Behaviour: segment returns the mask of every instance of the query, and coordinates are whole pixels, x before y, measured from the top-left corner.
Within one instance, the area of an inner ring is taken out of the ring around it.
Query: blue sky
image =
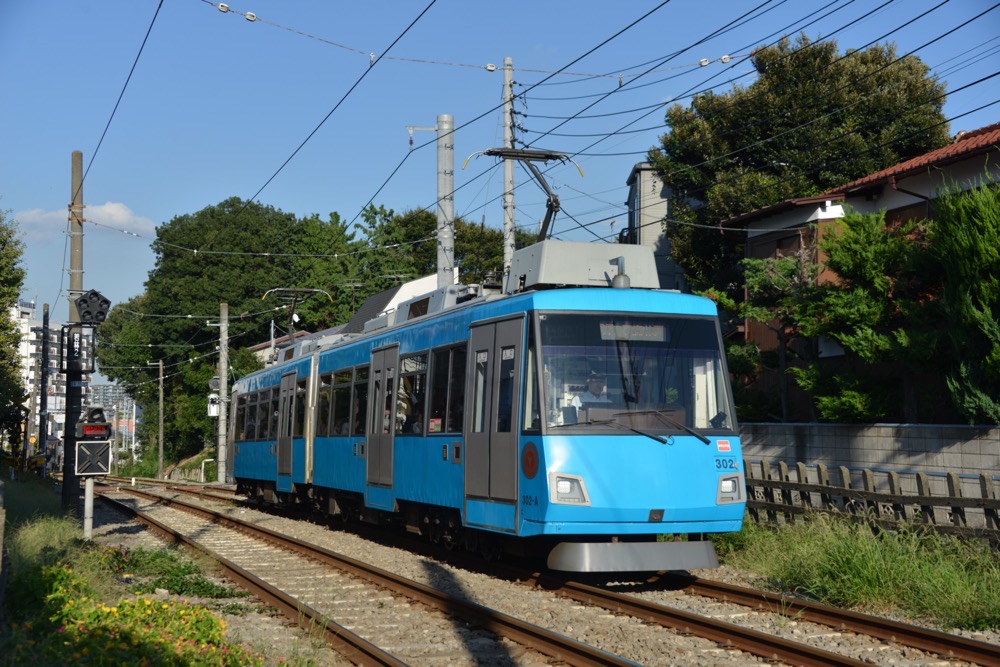
[[[20,223],[28,272],[23,297],[52,305],[53,320],[65,320],[68,256],[65,234],[72,150],[82,150],[85,169],[84,289],[97,289],[117,304],[140,293],[155,259],[150,247],[157,225],[232,197],[251,198],[298,215],[337,213],[353,221],[369,200],[397,211],[432,206],[436,198],[434,132],[415,131],[412,155],[406,126],[433,126],[439,113],[455,117],[455,213],[500,228],[502,172],[492,157],[465,158],[502,143],[501,96],[503,59],[512,57],[518,93],[541,81],[517,108],[531,146],[575,154],[584,177],[570,164],[546,172],[567,213],[557,217],[555,234],[563,239],[592,240],[569,216],[591,227],[599,236],[609,236],[625,222],[626,177],[664,130],[662,105],[708,86],[728,90],[734,77],[744,86],[753,80],[746,54],[777,30],[795,33],[808,21],[839,7],[838,11],[803,30],[812,40],[834,33],[841,49],[860,47],[940,4],[940,0],[772,0],[671,0],[606,45],[594,48],[662,3],[643,0],[621,2],[565,1],[496,3],[437,0],[372,68],[370,64],[422,13],[427,1],[230,0],[228,13],[203,0],[6,0],[0,4],[0,151],[0,207]],[[953,0],[890,36],[903,54],[935,38],[943,38],[916,52],[952,90],[1000,70],[1000,8],[947,35],[993,2]],[[969,112],[1000,97],[996,79],[950,96],[945,108],[953,133],[1000,121],[1000,104]],[[542,192],[517,169],[517,224],[534,229],[545,212]],[[718,37],[703,39],[763,3],[753,19]],[[98,145],[149,29],[150,33],[99,150]],[[282,170],[278,168],[315,132]]]

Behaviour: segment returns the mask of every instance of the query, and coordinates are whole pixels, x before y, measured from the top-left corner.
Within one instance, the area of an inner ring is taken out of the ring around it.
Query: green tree
[[[503,230],[471,222],[459,217],[454,220],[454,261],[459,270],[459,282],[466,284],[482,284],[491,277],[498,277],[502,274],[503,262]],[[415,210],[394,217],[393,225],[401,229],[403,239],[410,244],[413,267],[416,274],[422,276],[437,273],[437,243],[436,236],[437,222],[435,214],[425,210]],[[515,236],[515,242],[522,246],[534,243],[534,234],[519,229]]]
[[[764,325],[771,331],[777,340],[775,365],[779,379],[779,399],[782,421],[790,419],[790,405],[788,377],[796,362],[811,363],[815,358],[815,341],[807,338],[800,325],[803,314],[817,288],[817,280],[821,267],[815,260],[816,252],[813,233],[809,231],[799,250],[786,256],[762,259],[747,259],[743,261],[746,281],[746,300],[740,305],[740,312],[747,319]]]
[[[696,289],[717,288],[738,299],[743,286],[738,263],[743,257],[742,241],[736,233],[720,236],[712,227],[721,220],[793,197],[814,195],[948,143],[948,127],[942,112],[944,88],[917,57],[898,58],[894,45],[882,44],[841,55],[835,41],[814,42],[803,36],[758,49],[751,58],[759,76],[750,86],[735,86],[729,93],[696,95],[688,109],[676,104],[665,115],[671,131],[661,137],[661,145],[648,152],[650,161],[673,191],[671,219],[683,224],[666,223],[665,231],[672,243],[672,253]]]
[[[302,282],[330,268],[313,254],[327,254],[344,229],[338,218],[322,224],[315,217],[303,220],[264,205],[233,198],[193,213],[178,216],[158,228],[154,247],[156,262],[148,277],[144,294],[114,308],[100,329],[97,362],[110,379],[125,382],[146,416],[141,434],[145,443],[154,443],[158,410],[158,369],[149,363],[164,360],[165,457],[172,461],[197,452],[207,443],[214,442],[214,422],[206,413],[207,383],[217,363],[218,327],[208,324],[218,322],[220,302],[229,304],[230,348],[267,341],[272,319],[284,323],[288,315],[284,302],[261,299],[272,288],[307,287]],[[233,363],[234,376],[253,369],[239,368]]]
[[[849,422],[889,419],[918,421],[919,391],[931,385],[911,381],[920,370],[929,371],[937,359],[933,337],[934,281],[928,271],[926,252],[927,221],[887,224],[884,212],[870,214],[848,213],[839,226],[818,243],[825,256],[825,267],[836,274],[836,281],[823,283],[814,293],[813,301],[799,313],[801,331],[815,339],[826,335],[845,350],[846,356],[838,362],[815,362],[792,371],[802,387],[812,395],[822,419]]]
[[[969,423],[1000,423],[1000,185],[987,183],[966,192],[953,191],[935,201],[933,210],[934,221],[929,230],[931,255],[943,282],[936,328],[940,343],[937,347],[948,360],[946,381],[953,403]]]
[[[25,392],[20,374],[20,360],[18,354],[20,334],[17,324],[10,314],[17,303],[26,273],[21,263],[24,245],[18,236],[17,222],[9,217],[9,212],[0,211],[0,433],[6,433],[9,438],[15,439],[20,431],[20,426],[24,416],[18,405],[24,400]]]
[[[298,251],[302,255],[297,261],[297,274],[288,286],[322,290],[323,293],[303,294],[296,306],[296,312],[302,319],[302,325],[313,331],[322,330],[348,321],[353,313],[350,286],[358,282],[353,254],[357,252],[362,245],[354,239],[354,234],[336,212],[332,212],[325,222],[315,215],[299,220]]]

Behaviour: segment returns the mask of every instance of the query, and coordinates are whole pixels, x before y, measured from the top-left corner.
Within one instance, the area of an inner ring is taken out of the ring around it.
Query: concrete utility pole
[[[439,289],[456,283],[454,264],[454,119],[450,114],[438,114],[436,127],[406,126],[410,136],[410,145],[411,151],[413,146],[413,130],[437,130],[437,270]]]
[[[218,371],[220,384],[219,389],[219,406],[217,452],[217,481],[221,483],[228,483],[227,458],[227,422],[229,401],[228,380],[229,365],[228,352],[228,303],[220,303],[220,334]]]
[[[448,114],[440,114],[437,118],[437,150],[438,172],[437,186],[438,190],[437,225],[438,264],[437,269],[439,289],[456,283],[454,267],[454,118]]]
[[[82,409],[83,383],[82,363],[83,351],[83,330],[81,326],[70,327],[66,363],[66,406],[64,436],[63,479],[61,501],[64,510],[71,513],[76,511],[79,495],[79,479],[76,473],[76,425],[80,418]],[[73,151],[71,155],[71,203],[69,207],[70,265],[68,323],[80,322],[80,315],[74,299],[83,293],[83,205],[82,151]]]
[[[504,160],[504,183],[503,206],[504,215],[503,238],[503,280],[502,284],[506,284],[506,280],[510,270],[515,244],[514,191],[514,165],[512,160]],[[506,57],[503,64],[504,76],[504,87],[503,91],[504,107],[504,148],[513,150],[513,71],[512,58]]]

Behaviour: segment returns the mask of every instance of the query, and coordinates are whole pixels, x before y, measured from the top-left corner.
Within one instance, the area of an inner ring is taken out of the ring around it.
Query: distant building
[[[61,439],[65,431],[66,405],[66,374],[60,370],[60,339],[63,325],[50,319],[47,341],[43,340],[42,329],[43,323],[34,301],[19,300],[10,312],[19,329],[20,337],[18,352],[21,366],[20,373],[25,388],[29,395],[27,404],[30,410],[28,438],[39,438],[41,431],[40,424],[46,420],[48,440]],[[40,397],[42,390],[42,350],[47,344],[48,350],[47,382],[44,390],[47,396],[47,414],[41,415]],[[84,364],[90,364],[92,350],[90,342],[92,329],[84,329]],[[89,385],[89,374],[83,374],[83,399],[86,404]],[[34,451],[39,451],[41,443],[37,443]]]
[[[85,403],[91,406],[101,406],[105,408],[106,417],[113,425],[118,445],[119,455],[125,456],[128,451],[135,458],[136,438],[135,440],[136,406],[133,398],[127,395],[122,387],[116,384],[91,384]]]

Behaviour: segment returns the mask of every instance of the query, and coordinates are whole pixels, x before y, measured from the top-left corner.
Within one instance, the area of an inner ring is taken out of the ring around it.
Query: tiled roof
[[[984,153],[992,149],[1000,149],[1000,123],[996,123],[967,133],[962,133],[951,143],[942,147],[875,173],[868,175],[842,186],[829,190],[826,194],[843,194],[870,185],[883,182],[893,177],[898,178],[922,171],[931,166],[939,166]]]
[[[835,201],[843,199],[844,195],[867,186],[882,183],[893,177],[899,178],[923,171],[929,167],[945,165],[993,150],[1000,150],[1000,122],[970,132],[962,133],[948,145],[880,171],[866,176],[813,197],[791,199],[735,216],[719,223],[720,227],[740,227],[752,220],[758,220],[803,205],[813,204],[826,199]]]

